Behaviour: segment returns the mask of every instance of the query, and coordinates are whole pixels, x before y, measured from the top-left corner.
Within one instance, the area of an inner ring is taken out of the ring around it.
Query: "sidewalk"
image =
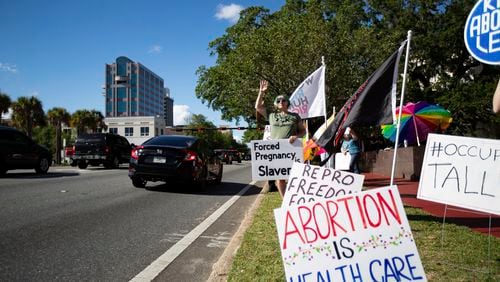
[[[424,200],[417,199],[416,197],[418,189],[418,181],[412,181],[405,179],[395,179],[395,184],[398,186],[404,205],[422,209],[427,212],[443,220],[446,206],[446,215],[445,222],[450,223],[467,226],[472,229],[487,235],[489,234],[489,225],[490,219],[488,214],[456,207],[433,202]],[[364,173],[365,177],[364,186],[368,188],[374,188],[390,185],[390,177],[371,173]],[[491,235],[500,238],[500,216],[492,215],[491,218]]]

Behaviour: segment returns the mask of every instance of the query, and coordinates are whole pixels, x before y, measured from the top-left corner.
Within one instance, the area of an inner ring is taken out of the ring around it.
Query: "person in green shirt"
[[[268,82],[265,80],[261,80],[260,83],[259,93],[256,102],[255,107],[256,111],[266,118],[269,122],[271,129],[271,139],[288,139],[290,143],[294,143],[296,139],[302,137],[305,132],[300,116],[298,114],[288,111],[288,109],[290,102],[286,95],[278,95],[274,100],[275,112],[268,114],[264,103],[264,99],[268,86]],[[283,198],[286,188],[286,179],[281,179],[276,181],[276,185],[281,196]]]

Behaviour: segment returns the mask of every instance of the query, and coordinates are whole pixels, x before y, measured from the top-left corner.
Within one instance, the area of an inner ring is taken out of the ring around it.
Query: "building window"
[[[116,128],[109,128],[109,133],[114,134],[118,134],[118,129]]]
[[[149,136],[149,127],[142,127],[140,128],[141,132],[141,136]]]
[[[133,127],[125,127],[125,136],[133,136]]]

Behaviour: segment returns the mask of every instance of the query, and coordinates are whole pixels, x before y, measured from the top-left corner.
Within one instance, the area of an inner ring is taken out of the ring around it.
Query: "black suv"
[[[89,164],[95,166],[102,164],[107,168],[114,168],[118,167],[120,163],[128,163],[130,159],[130,155],[132,147],[126,138],[119,135],[107,133],[86,133],[78,136],[74,146],[74,154],[72,159],[77,162],[78,168],[85,169]]]
[[[4,175],[8,170],[19,169],[35,169],[36,172],[40,174],[46,174],[52,162],[51,152],[46,148],[40,145],[36,144],[33,140],[23,133],[13,128],[5,126],[0,126],[0,175]]]

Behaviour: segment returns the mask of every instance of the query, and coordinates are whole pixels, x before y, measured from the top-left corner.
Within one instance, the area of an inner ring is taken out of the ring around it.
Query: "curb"
[[[265,196],[265,194],[269,192],[269,188],[266,181],[261,191],[248,211],[238,229],[225,249],[223,253],[215,264],[213,265],[211,274],[206,281],[213,282],[223,282],[227,281],[228,275],[231,269],[234,257],[239,249],[241,242],[246,231],[250,226],[257,211],[261,204],[262,200]]]

